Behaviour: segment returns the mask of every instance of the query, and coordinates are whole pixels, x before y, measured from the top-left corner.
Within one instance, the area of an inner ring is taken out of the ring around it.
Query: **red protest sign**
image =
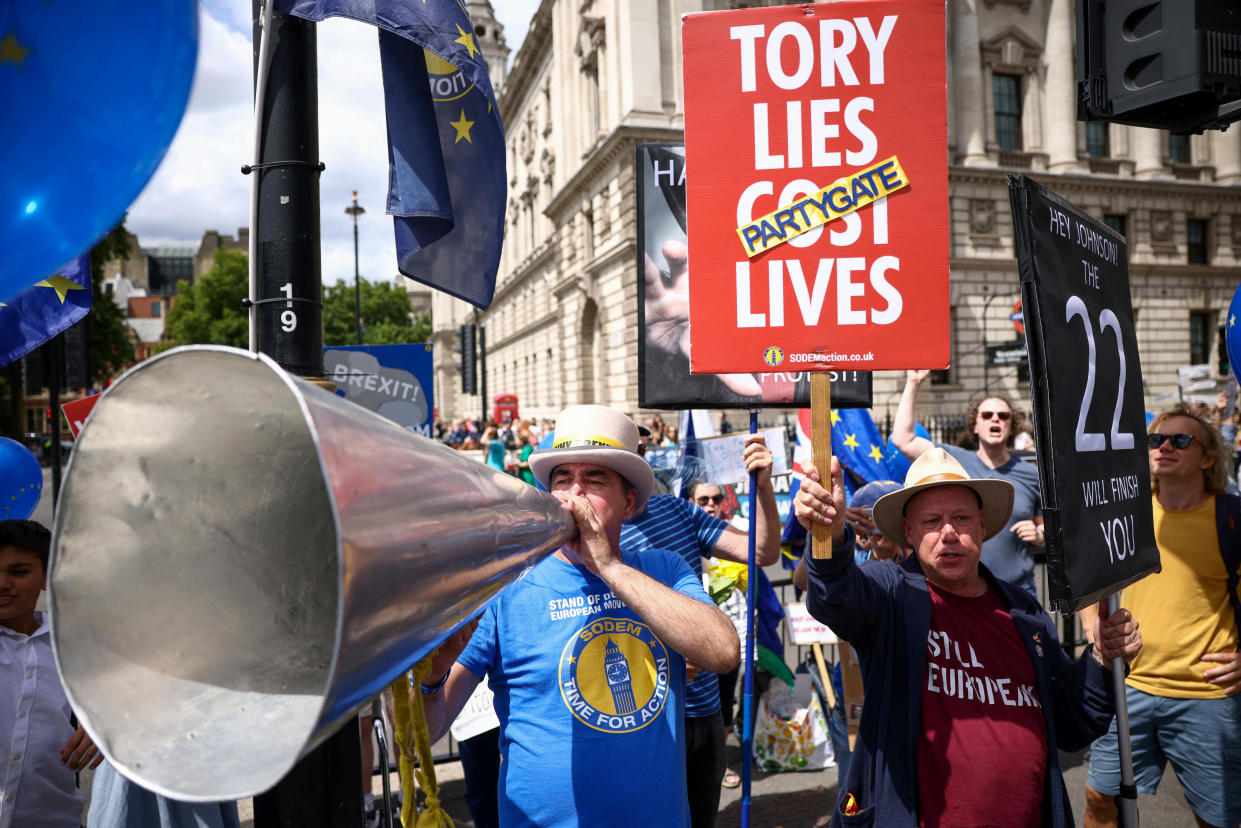
[[[62,404],[61,408],[68,423],[73,439],[77,438],[86,419],[93,408],[100,398],[99,393]]]
[[[694,373],[845,368],[861,370],[946,367],[949,360],[948,300],[949,212],[947,180],[945,10],[942,0],[860,1],[689,14],[683,24],[687,175],[691,367]]]

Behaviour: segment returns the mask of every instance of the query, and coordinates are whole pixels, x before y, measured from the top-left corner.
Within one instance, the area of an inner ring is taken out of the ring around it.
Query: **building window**
[[[1186,135],[1169,135],[1168,146],[1169,159],[1171,163],[1178,164],[1191,164],[1190,140],[1190,136]]]
[[[1209,312],[1191,312],[1189,316],[1190,365],[1208,364],[1210,358],[1210,332],[1214,326],[1213,313]]]
[[[161,306],[159,302],[153,302],[151,305],[151,316],[157,318],[161,316]]]
[[[1127,217],[1122,214],[1104,214],[1103,219],[1104,223],[1111,229],[1121,236],[1127,236]]]
[[[1206,220],[1196,219],[1189,219],[1186,226],[1187,232],[1187,261],[1191,264],[1209,264],[1208,245],[1208,229]]]
[[[993,74],[993,95],[996,141],[1001,150],[1020,150],[1022,146],[1021,105],[1021,78],[1015,75]]]
[[[1086,122],[1086,146],[1088,155],[1097,158],[1107,158],[1111,156],[1110,143],[1109,124],[1105,122]]]

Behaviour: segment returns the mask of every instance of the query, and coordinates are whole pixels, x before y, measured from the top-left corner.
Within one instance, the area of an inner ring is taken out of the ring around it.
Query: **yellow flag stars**
[[[883,457],[883,453],[881,449],[873,444],[871,444],[872,446],[869,456],[877,462],[882,461]]]
[[[830,409],[831,424],[834,426],[841,422],[841,417],[836,409]]]
[[[0,41],[0,64],[9,63],[22,67],[25,59],[30,50],[18,41],[15,33],[11,31]]]
[[[470,130],[476,122],[467,120],[463,108],[458,121],[449,122],[456,130],[456,135],[454,141],[454,145],[463,139],[472,144],[470,136]]]
[[[69,292],[75,290],[85,290],[85,287],[71,280],[59,275],[55,275],[34,284],[37,287],[48,287],[53,289],[57,294],[62,305],[63,305]]]
[[[848,434],[844,441],[844,445],[852,449],[857,449],[859,446],[858,440],[857,442],[855,435]]]
[[[466,47],[470,58],[474,58],[475,53],[479,51],[475,43],[473,32],[466,32],[458,23],[457,28],[460,35],[455,41]]]

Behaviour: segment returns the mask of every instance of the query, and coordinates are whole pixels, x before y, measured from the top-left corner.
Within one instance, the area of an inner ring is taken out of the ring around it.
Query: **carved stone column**
[[[996,166],[986,153],[985,109],[979,27],[976,9],[977,0],[954,0],[951,6],[953,12],[949,27],[953,37],[953,68],[958,149],[964,166]]]
[[[1043,57],[1045,69],[1046,145],[1049,157],[1049,169],[1054,172],[1070,173],[1083,171],[1077,155],[1076,84],[1074,65],[1074,0],[1051,0]]]
[[[1161,130],[1130,126],[1131,144],[1135,162],[1135,178],[1154,179],[1170,177],[1163,165],[1163,134]]]
[[[1241,184],[1241,130],[1235,127],[1224,132],[1214,131],[1209,135],[1212,142],[1212,151],[1211,156],[1214,160],[1216,169],[1216,183],[1236,186]]]

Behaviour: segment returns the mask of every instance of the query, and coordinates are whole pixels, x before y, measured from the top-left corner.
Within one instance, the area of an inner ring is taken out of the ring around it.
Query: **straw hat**
[[[1012,511],[1014,500],[1014,488],[1008,481],[986,478],[977,480],[970,478],[958,460],[942,448],[935,447],[928,450],[915,460],[908,471],[904,487],[898,491],[883,496],[874,504],[872,518],[880,532],[904,546],[908,546],[902,521],[908,501],[920,492],[939,486],[957,485],[972,489],[980,500],[985,531],[984,541],[1004,530]]]
[[[639,436],[638,427],[630,418],[610,407],[598,405],[581,405],[568,407],[558,415],[551,448],[536,450],[529,457],[530,469],[541,485],[550,490],[549,477],[557,466],[568,463],[588,463],[611,469],[630,483],[636,490],[635,513],[641,509],[654,488],[655,480],[651,467],[638,453]]]

